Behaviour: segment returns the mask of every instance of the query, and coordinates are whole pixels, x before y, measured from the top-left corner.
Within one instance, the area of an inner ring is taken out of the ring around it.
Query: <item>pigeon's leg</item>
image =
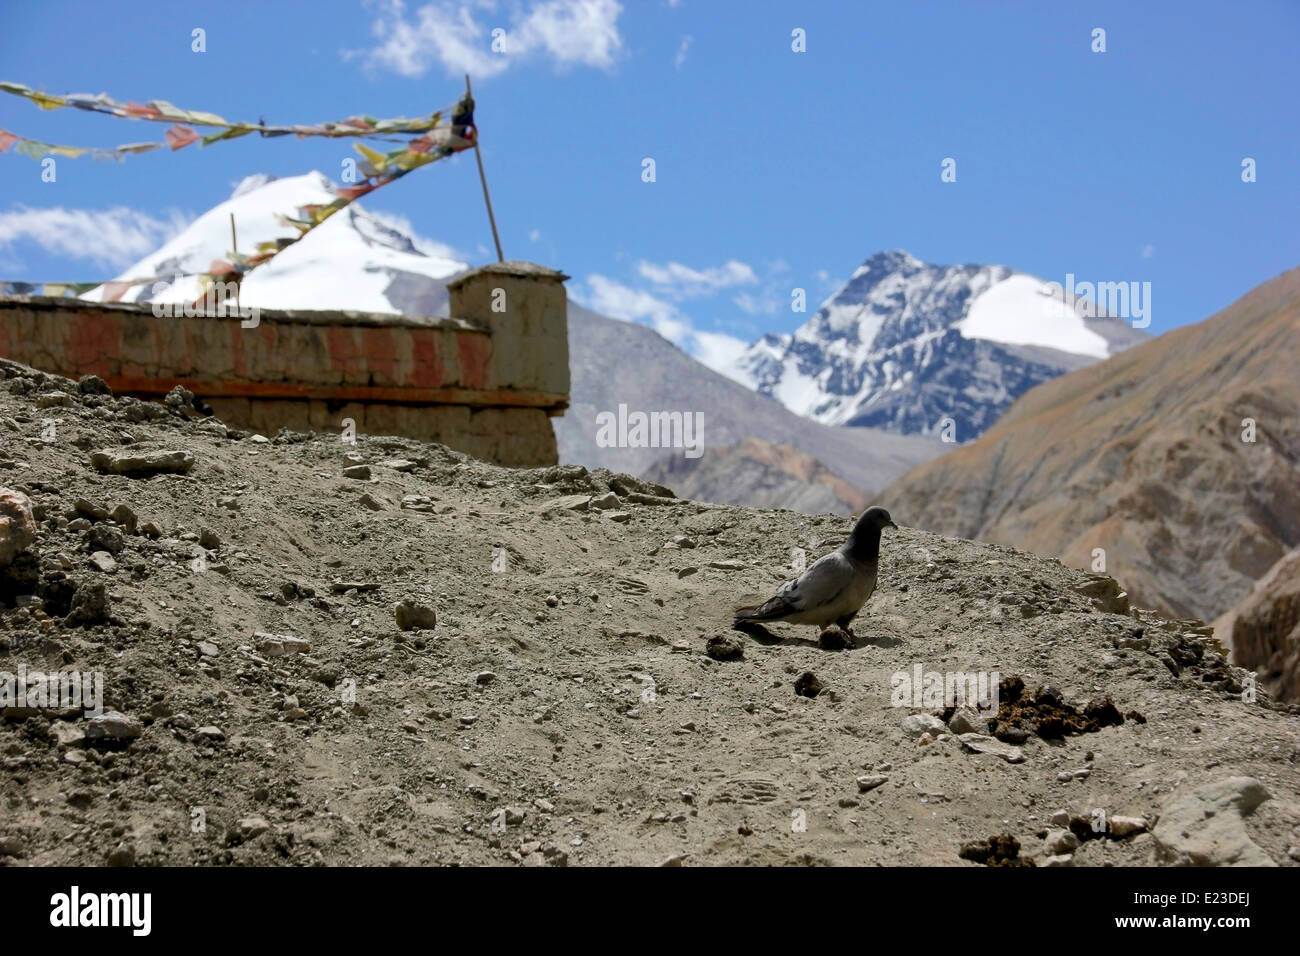
[[[856,642],[856,636],[850,625],[856,615],[848,615],[836,620],[835,625],[847,635],[852,642]]]

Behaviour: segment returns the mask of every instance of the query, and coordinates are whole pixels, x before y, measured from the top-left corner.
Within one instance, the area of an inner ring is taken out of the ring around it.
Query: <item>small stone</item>
[[[497,680],[497,675],[491,671],[482,671],[475,675],[475,683],[481,685],[485,685],[493,682]]]
[[[409,494],[402,497],[401,504],[401,509],[425,513],[429,513],[433,511],[434,503],[432,499],[423,495]]]
[[[403,473],[409,472],[415,468],[417,464],[416,462],[404,459],[390,459],[379,462],[379,466]]]
[[[744,652],[743,645],[737,640],[729,636],[716,635],[708,639],[706,646],[706,652],[709,657],[719,661],[737,660],[743,658]]]
[[[1111,836],[1118,839],[1122,839],[1133,834],[1144,832],[1148,829],[1148,821],[1142,817],[1112,816],[1107,819],[1108,832]]]
[[[198,728],[195,732],[197,736],[203,737],[215,741],[221,741],[225,740],[225,734],[221,729],[215,726],[210,725]]]
[[[75,589],[69,613],[65,619],[65,624],[69,626],[91,626],[107,621],[109,614],[109,606],[106,586],[101,583],[82,583]]]
[[[436,626],[437,618],[436,611],[432,608],[407,599],[396,605],[394,614],[396,624],[400,630],[409,630],[432,629]]]
[[[1054,827],[1067,827],[1070,821],[1070,813],[1066,810],[1058,810],[1051,815],[1050,822]]]
[[[140,525],[139,529],[142,534],[150,538],[155,539],[162,537],[163,531],[154,521],[146,521]]]
[[[107,856],[107,865],[111,867],[131,867],[135,865],[136,855],[134,847],[129,844],[124,843],[119,845]]]
[[[868,792],[882,785],[887,782],[889,778],[883,775],[869,775],[856,778],[856,783],[860,792]]]
[[[110,573],[116,570],[117,564],[112,555],[105,551],[96,551],[92,553],[90,560],[93,566],[98,570],[104,573]]]
[[[271,824],[262,816],[252,816],[237,820],[230,833],[241,843],[255,838],[271,829]]]
[[[958,709],[948,723],[949,731],[958,736],[968,733],[972,733],[984,735],[988,734],[988,724],[973,708],[963,707]]]
[[[124,550],[126,544],[125,535],[116,527],[107,523],[99,523],[88,530],[86,537],[89,551],[105,551],[112,555],[117,555]]]
[[[87,734],[83,728],[73,723],[57,720],[52,722],[47,730],[47,734],[57,747],[79,747],[85,744]]]
[[[538,513],[545,513],[557,511],[587,511],[592,499],[590,495],[575,494],[562,496],[548,500],[537,507]]]
[[[135,533],[139,519],[131,508],[125,504],[119,503],[114,507],[109,516],[116,523],[125,528],[128,533]]]
[[[255,646],[259,652],[268,657],[280,657],[294,654],[309,653],[311,649],[310,643],[303,639],[285,635],[278,635],[266,632],[255,632],[254,637]]]
[[[78,391],[84,395],[98,395],[111,396],[113,393],[111,388],[103,379],[96,375],[90,374],[82,376],[78,382]]]
[[[1077,849],[1080,844],[1079,838],[1068,829],[1056,829],[1048,832],[1044,842],[1047,850],[1054,855],[1070,853]]]
[[[198,643],[197,648],[201,656],[215,657],[219,655],[219,647],[214,643],[206,641]]]
[[[617,495],[612,492],[608,492],[602,495],[590,498],[590,506],[597,509],[604,510],[609,510],[618,508],[621,502]]]
[[[343,476],[350,479],[359,480],[369,480],[371,477],[371,468],[367,465],[359,464],[345,467],[342,472]]]
[[[85,735],[87,740],[129,740],[140,736],[143,732],[143,726],[140,722],[117,711],[110,710],[86,720]]]
[[[91,463],[98,471],[135,477],[144,477],[162,473],[187,473],[193,467],[195,460],[192,454],[184,450],[164,451],[122,452],[105,450],[93,452],[90,457]]]
[[[222,546],[222,541],[215,531],[210,528],[204,527],[200,529],[199,538],[199,542],[202,547],[208,550],[219,550]]]
[[[901,723],[902,730],[911,737],[918,737],[927,732],[934,736],[944,731],[945,727],[943,721],[931,714],[922,713],[910,715],[904,718]]]
[[[557,595],[552,594],[547,596],[545,602],[548,606],[553,608],[559,606],[560,600]]]
[[[727,559],[708,562],[708,566],[715,569],[731,571],[739,570],[743,570],[747,567],[744,562],[737,560]]]
[[[37,407],[41,408],[60,407],[70,406],[72,402],[71,396],[64,392],[60,391],[53,391],[39,396],[36,401]]]
[[[958,739],[964,746],[975,752],[980,753],[992,754],[1000,757],[1009,763],[1016,764],[1023,762],[1025,758],[1021,747],[1009,744],[983,734],[968,733],[959,735]]]
[[[824,690],[826,685],[810,671],[805,671],[794,681],[794,691],[798,695],[810,698],[815,698]]]

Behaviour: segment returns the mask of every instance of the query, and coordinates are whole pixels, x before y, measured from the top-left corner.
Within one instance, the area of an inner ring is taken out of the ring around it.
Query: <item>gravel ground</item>
[[[201,414],[184,393],[157,404],[110,396],[95,379],[77,383],[0,361],[0,485],[31,504],[36,539],[0,571],[0,674],[71,672],[102,677],[104,716],[89,719],[65,702],[8,701],[0,725],[0,864],[499,865],[909,864],[974,866],[984,862],[1091,865],[1260,862],[1295,865],[1300,855],[1300,715],[1251,691],[1250,675],[1227,665],[1207,627],[1130,609],[1116,584],[1016,550],[938,536],[909,526],[905,506],[891,509],[901,529],[884,535],[880,582],[847,648],[793,625],[747,634],[730,630],[730,608],[766,595],[791,575],[797,547],[811,560],[844,540],[852,519],[692,503],[639,479],[573,466],[509,471],[412,439],[239,432]],[[900,682],[920,670],[1022,680],[1021,700],[1001,699],[1003,721],[947,710],[938,699],[898,700]],[[1047,710],[1107,715],[1105,695],[1123,721],[1076,719],[1078,732],[1056,737]]]

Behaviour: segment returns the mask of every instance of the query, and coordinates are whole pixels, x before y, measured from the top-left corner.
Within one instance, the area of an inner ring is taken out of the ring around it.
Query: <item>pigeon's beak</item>
[[[888,522],[888,526],[895,529],[895,530],[899,529],[897,524],[895,524],[892,520]]]

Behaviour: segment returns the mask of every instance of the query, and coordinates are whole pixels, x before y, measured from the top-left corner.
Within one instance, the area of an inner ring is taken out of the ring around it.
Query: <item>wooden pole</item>
[[[489,193],[476,129],[474,148],[485,201],[499,262],[504,262],[504,258]],[[472,96],[469,74],[466,74],[466,87],[467,95]]]
[[[232,236],[232,257],[237,256],[237,237],[235,219],[233,211],[229,213]],[[236,308],[240,311],[240,284],[236,280]]]

